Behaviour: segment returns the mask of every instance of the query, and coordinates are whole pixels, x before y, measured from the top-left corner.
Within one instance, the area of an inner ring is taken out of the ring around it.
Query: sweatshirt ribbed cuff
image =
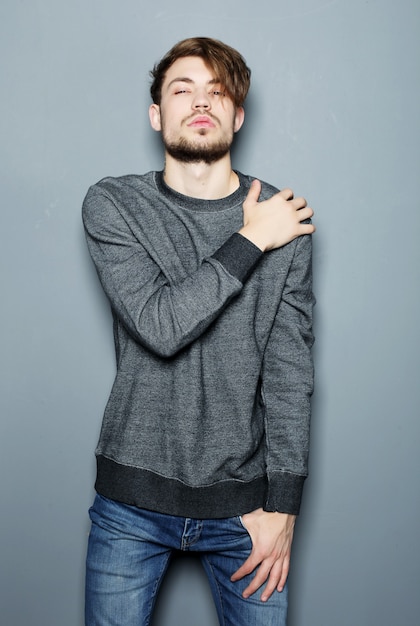
[[[306,476],[297,475],[281,471],[268,474],[268,491],[265,505],[263,507],[265,511],[276,511],[295,515],[299,514],[304,483]]]
[[[251,272],[264,254],[261,250],[246,238],[239,233],[235,233],[211,256],[222,264],[229,273],[244,284]]]

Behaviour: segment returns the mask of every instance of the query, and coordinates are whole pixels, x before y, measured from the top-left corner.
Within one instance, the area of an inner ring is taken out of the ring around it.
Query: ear
[[[149,108],[149,118],[151,126],[155,131],[161,131],[161,120],[160,109],[159,105],[155,104],[151,104]]]
[[[239,131],[244,121],[245,116],[245,112],[243,107],[238,107],[236,110],[234,121],[234,131],[235,133]]]

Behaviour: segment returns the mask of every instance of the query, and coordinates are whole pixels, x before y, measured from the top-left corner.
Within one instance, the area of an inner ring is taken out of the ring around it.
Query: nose
[[[209,96],[205,89],[201,89],[196,91],[192,103],[192,107],[194,110],[201,109],[209,110],[211,108],[211,104]]]

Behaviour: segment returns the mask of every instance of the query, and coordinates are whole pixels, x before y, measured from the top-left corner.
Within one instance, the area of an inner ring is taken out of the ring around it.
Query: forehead
[[[207,83],[215,80],[215,76],[213,72],[205,63],[201,57],[190,56],[188,57],[183,57],[176,60],[167,71],[163,83],[163,88],[167,87],[172,82],[177,80],[188,79],[189,81]]]

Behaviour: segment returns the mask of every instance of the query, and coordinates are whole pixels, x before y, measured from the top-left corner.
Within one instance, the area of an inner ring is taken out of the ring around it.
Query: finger
[[[310,223],[306,224],[302,223],[299,227],[300,230],[299,235],[309,235],[313,234],[316,230],[316,227],[312,224]]]
[[[261,561],[261,559],[258,559],[252,551],[250,555],[246,560],[239,569],[235,571],[231,578],[232,582],[239,580],[254,571]]]
[[[266,586],[261,596],[261,601],[266,602],[270,598],[272,594],[275,590],[282,591],[282,588],[279,590],[280,582],[282,579],[282,573],[283,565],[281,560],[276,561],[271,569],[269,578]]]
[[[290,557],[286,556],[283,561],[282,564],[282,570],[279,582],[278,581],[277,589],[279,592],[283,591],[284,587],[286,583],[289,572],[290,566]]]
[[[258,179],[254,179],[251,184],[251,186],[246,197],[245,202],[249,201],[252,203],[257,203],[261,192],[261,183]]]
[[[273,564],[273,559],[267,559],[262,562],[250,584],[246,588],[242,594],[244,598],[247,598],[257,591],[267,580],[269,576],[271,568]]]
[[[282,190],[279,193],[284,199],[289,200],[293,199],[293,192],[290,188],[286,188]]]
[[[291,202],[293,206],[297,209],[301,209],[307,206],[307,202],[305,198],[301,197],[296,197],[298,198],[294,198]]]
[[[314,214],[314,212],[311,207],[307,207],[297,210],[297,214],[299,221],[304,221],[304,220],[312,218]]]

